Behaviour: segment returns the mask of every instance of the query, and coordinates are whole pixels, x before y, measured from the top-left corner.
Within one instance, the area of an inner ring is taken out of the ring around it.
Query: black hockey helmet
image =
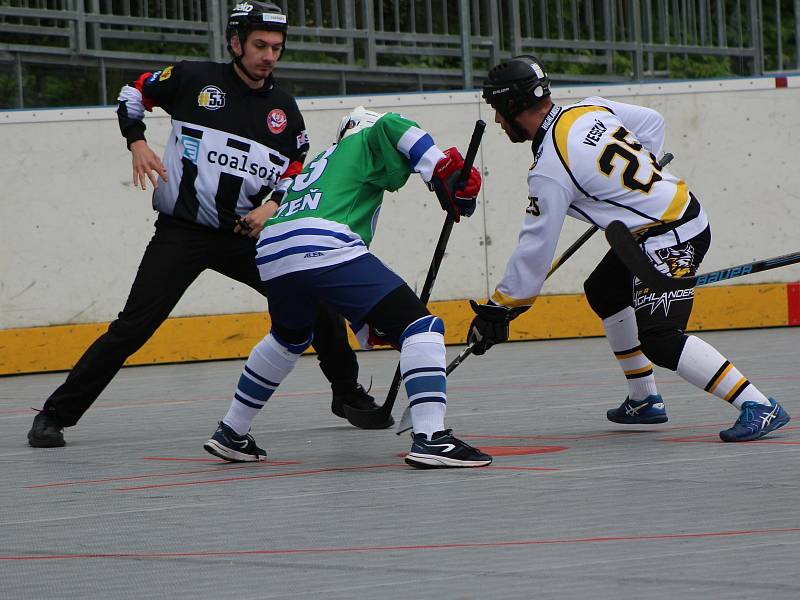
[[[514,57],[494,67],[489,71],[488,76],[483,85],[482,95],[485,101],[495,109],[507,121],[512,124],[515,117],[525,110],[535,105],[544,98],[550,95],[550,80],[541,61],[532,55],[522,55]]]
[[[249,31],[256,30],[277,31],[283,34],[284,50],[288,28],[286,16],[279,6],[271,2],[263,2],[256,0],[249,0],[235,4],[230,14],[226,29],[226,38],[228,51],[233,55],[231,44],[231,37],[237,35],[243,48]]]

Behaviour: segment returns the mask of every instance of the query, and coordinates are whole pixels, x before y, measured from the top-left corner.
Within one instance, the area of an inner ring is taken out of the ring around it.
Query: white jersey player
[[[561,108],[550,100],[549,80],[541,61],[532,56],[518,56],[493,68],[483,86],[483,97],[496,111],[495,119],[513,142],[532,141],[533,163],[528,174],[529,201],[517,247],[508,262],[506,272],[486,305],[473,304],[476,314],[467,337],[479,355],[494,343],[507,340],[509,322],[534,303],[552,262],[564,219],[568,215],[603,228],[616,219],[623,222],[636,236],[643,251],[661,272],[675,277],[694,275],[709,246],[711,237],[707,216],[685,182],[658,165],[656,158],[664,142],[664,118],[654,110],[594,97]],[[677,372],[682,378],[740,408],[740,415],[734,426],[719,433],[722,440],[730,442],[755,440],[789,422],[789,416],[775,400],[765,396],[713,347],[698,338],[684,334],[694,299],[693,288],[680,293],[654,289],[633,276],[612,251],[607,254],[584,283],[588,303],[602,320],[608,341],[628,381],[628,396],[621,406],[606,412],[610,421],[629,424],[660,423],[667,421],[664,403],[657,391],[651,362]]]

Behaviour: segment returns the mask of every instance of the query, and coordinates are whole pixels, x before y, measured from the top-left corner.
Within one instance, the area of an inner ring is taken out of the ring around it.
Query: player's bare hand
[[[146,180],[149,179],[154,189],[158,187],[158,176],[164,181],[168,181],[167,173],[159,157],[149,146],[144,140],[139,140],[130,144],[130,149],[132,156],[133,180],[134,186],[141,187],[142,190],[146,190]]]
[[[278,206],[273,202],[269,201],[254,209],[244,216],[239,218],[233,232],[255,238],[258,238],[265,225],[267,220],[276,212]]]

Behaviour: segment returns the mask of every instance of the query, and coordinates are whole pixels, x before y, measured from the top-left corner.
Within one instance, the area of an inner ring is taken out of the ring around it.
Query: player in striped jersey
[[[412,447],[405,462],[418,468],[486,466],[492,458],[455,437],[444,425],[446,393],[444,322],[431,314],[405,282],[368,250],[376,227],[384,192],[399,190],[415,172],[435,191],[441,205],[456,221],[473,213],[481,182],[480,175],[473,166],[464,189],[454,189],[464,162],[456,148],[440,151],[429,134],[410,121],[392,112],[384,115],[360,107],[341,121],[337,142],[313,159],[293,182],[275,215],[269,220],[258,241],[256,261],[267,291],[272,330],[252,351],[240,377],[230,408],[211,439],[203,446],[209,452],[229,461],[258,461],[267,456],[248,433],[253,420],[311,342],[314,317],[321,302],[346,317],[361,339],[400,348],[400,368],[409,399],[414,432]]]
[[[483,88],[484,99],[496,110],[496,120],[512,142],[532,141],[534,160],[528,175],[529,201],[517,246],[487,306],[472,304],[477,314],[467,335],[479,355],[494,343],[508,339],[508,323],[535,302],[550,266],[566,215],[604,228],[615,219],[624,222],[635,235],[651,262],[666,275],[694,275],[710,244],[710,228],[703,208],[684,182],[656,163],[664,141],[664,120],[657,111],[595,97],[562,108],[550,100],[550,82],[541,61],[531,56],[518,56],[493,68]],[[588,303],[602,320],[606,336],[628,382],[628,396],[621,406],[606,412],[610,421],[627,424],[660,423],[667,421],[663,400],[657,391],[651,362],[677,372],[685,380],[727,401],[741,411],[734,426],[719,433],[725,442],[754,440],[789,422],[789,416],[775,400],[764,395],[714,348],[697,337],[684,334],[694,300],[694,289],[672,292],[648,287],[632,275],[612,252],[608,252],[584,284]]]

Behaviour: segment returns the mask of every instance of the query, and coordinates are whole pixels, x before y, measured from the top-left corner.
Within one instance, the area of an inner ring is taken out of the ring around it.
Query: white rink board
[[[118,131],[114,109],[108,108],[0,112],[0,329],[113,320],[123,305],[154,222],[149,193],[132,187],[129,155]],[[670,170],[685,179],[708,211],[714,240],[702,270],[710,270],[800,250],[800,169],[797,165],[800,140],[800,77],[793,77],[786,89],[776,89],[774,78],[566,88],[556,89],[553,97],[562,105],[594,94],[651,107],[662,113],[668,122],[665,149],[676,154]],[[418,121],[443,149],[454,144],[464,151],[477,117],[489,123],[477,162],[486,177],[478,211],[455,227],[433,293],[432,300],[485,297],[501,275],[514,244],[527,200],[526,172],[531,160],[529,144],[512,145],[493,121],[494,114],[475,91],[300,100],[315,153],[326,147],[343,112],[361,103],[377,110],[393,110]],[[387,194],[373,250],[415,288],[421,289],[444,216],[435,198],[415,176],[399,194]],[[263,311],[264,299],[248,289],[214,273],[205,273],[178,304],[173,316]],[[599,233],[548,281],[543,293],[581,293],[583,281],[607,247]],[[169,130],[168,116],[158,113],[147,115],[148,141],[160,153]],[[735,283],[800,281],[800,267],[792,266],[741,279]],[[559,251],[569,245],[588,225],[568,218]]]

